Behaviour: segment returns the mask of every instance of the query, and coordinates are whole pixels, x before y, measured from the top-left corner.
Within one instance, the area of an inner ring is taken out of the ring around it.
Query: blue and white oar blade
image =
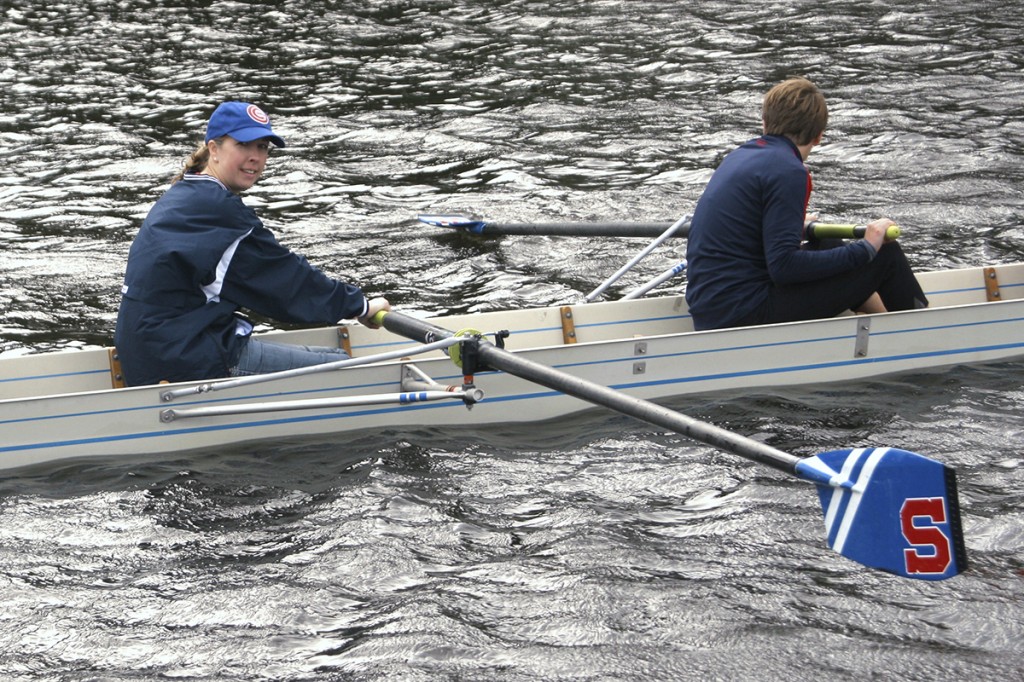
[[[824,512],[829,546],[843,555],[860,563],[909,578],[932,580],[948,579],[967,569],[967,559],[961,524],[955,472],[941,463],[908,451],[889,448],[867,448],[829,452],[801,460],[796,467],[797,474],[816,483]]]
[[[486,222],[465,216],[451,215],[420,215],[416,218],[421,222],[434,226],[452,228],[467,231],[476,234],[480,234]]]

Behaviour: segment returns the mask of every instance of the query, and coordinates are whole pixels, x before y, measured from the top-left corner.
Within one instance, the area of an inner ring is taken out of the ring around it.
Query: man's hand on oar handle
[[[380,297],[369,299],[367,312],[365,316],[358,318],[359,323],[372,329],[379,329],[381,325],[380,323],[383,317],[383,311],[391,311],[391,305],[386,298]]]
[[[893,241],[899,236],[898,226],[894,231],[889,229],[897,226],[893,221],[887,218],[881,218],[867,224],[867,230],[864,237],[878,251],[884,242]]]

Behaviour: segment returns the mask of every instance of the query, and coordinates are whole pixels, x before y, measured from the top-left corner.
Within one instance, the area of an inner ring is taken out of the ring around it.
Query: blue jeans
[[[237,377],[281,371],[347,359],[349,356],[340,348],[287,345],[261,341],[250,337],[244,345],[237,364],[229,369],[230,376]]]

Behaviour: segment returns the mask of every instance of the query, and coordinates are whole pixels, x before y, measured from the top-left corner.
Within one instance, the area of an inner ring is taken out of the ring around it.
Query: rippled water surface
[[[260,102],[288,142],[248,199],[283,240],[335,276],[353,279],[407,311],[470,311],[578,301],[642,247],[635,241],[522,237],[484,243],[417,224],[416,213],[465,212],[498,221],[669,220],[689,211],[724,152],[757,133],[760,96],[789,75],[809,75],[830,98],[830,128],[809,161],[817,185],[811,207],[829,221],[856,222],[887,214],[903,225],[905,249],[918,269],[1019,261],[1024,253],[1024,51],[1020,8],[1012,1],[690,3],[656,0],[399,0],[256,2],[5,0],[0,12],[0,355],[110,343],[127,250],[140,221],[199,139],[213,106],[229,97]],[[79,462],[3,474],[0,487],[0,677],[15,680],[352,680],[1017,679],[1024,669],[1024,461],[1021,451],[1024,366],[1009,364],[767,394],[693,398],[675,407],[802,456],[837,447],[890,443],[940,459],[958,469],[972,571],[944,583],[917,583],[869,571],[827,550],[814,490],[769,469],[605,413],[588,413],[542,429],[453,434],[429,430],[364,435],[342,443],[279,443],[171,458]],[[607,292],[614,299],[679,260],[679,245],[657,251]]]

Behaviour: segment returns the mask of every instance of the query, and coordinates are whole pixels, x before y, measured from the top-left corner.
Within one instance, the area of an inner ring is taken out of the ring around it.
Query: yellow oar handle
[[[867,229],[865,225],[843,224],[834,224],[814,222],[807,227],[808,238],[825,239],[831,238],[838,239],[863,238]],[[899,225],[891,225],[886,232],[886,240],[895,240],[901,235]]]
[[[443,350],[449,357],[454,364],[461,369],[463,366],[463,362],[461,344],[455,344]],[[446,330],[438,329],[448,336],[474,338],[482,337],[483,333],[475,329],[469,328],[462,329],[452,334]],[[384,327],[384,318],[391,312],[387,310],[380,310],[371,317],[369,321],[373,324]],[[400,315],[398,324],[402,324],[402,320],[406,319],[413,320]]]

